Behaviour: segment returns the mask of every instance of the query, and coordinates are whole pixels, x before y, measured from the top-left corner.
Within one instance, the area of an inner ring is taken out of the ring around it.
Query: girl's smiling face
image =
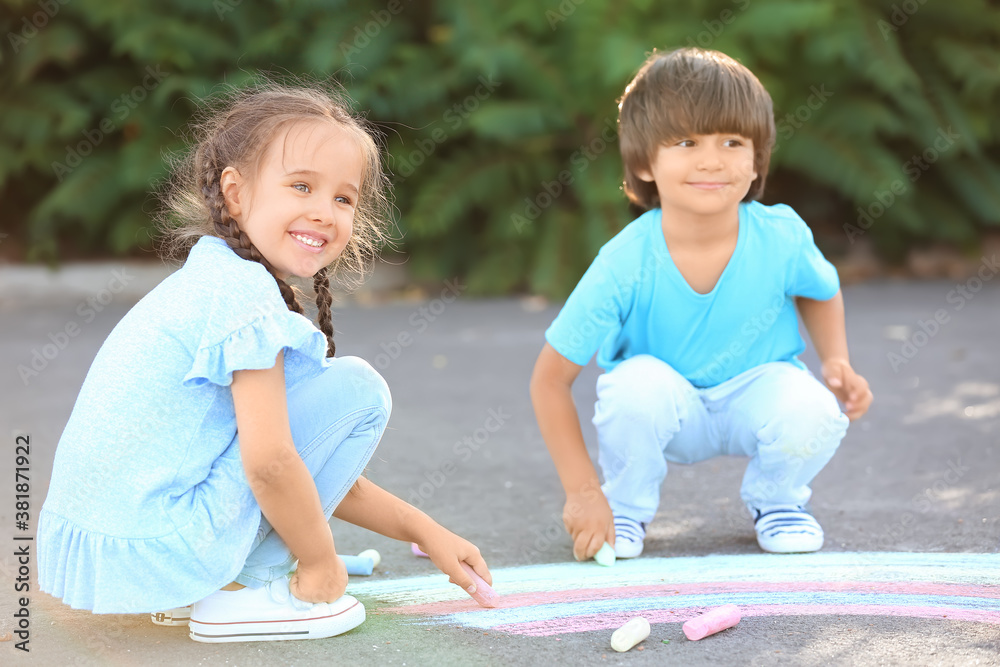
[[[298,121],[279,131],[265,151],[254,179],[249,179],[230,165],[221,175],[221,187],[230,214],[283,281],[291,275],[308,278],[334,261],[345,248],[350,238],[361,185],[363,166],[362,152],[353,137],[334,123],[318,121]]]

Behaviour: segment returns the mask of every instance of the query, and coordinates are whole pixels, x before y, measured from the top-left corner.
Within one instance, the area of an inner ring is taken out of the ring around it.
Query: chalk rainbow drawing
[[[635,615],[643,615],[652,623],[680,623],[714,606],[730,603],[738,605],[743,616],[801,615],[870,615],[933,618],[1000,624],[1000,554],[871,552],[867,553],[823,553],[792,555],[713,555],[701,557],[645,558],[617,562],[611,569],[592,563],[565,563],[493,569],[494,588],[502,597],[498,609],[483,609],[440,574],[351,584],[348,592],[377,605],[377,613],[393,613],[412,617],[413,622],[455,625],[520,635],[541,636],[616,628]]]

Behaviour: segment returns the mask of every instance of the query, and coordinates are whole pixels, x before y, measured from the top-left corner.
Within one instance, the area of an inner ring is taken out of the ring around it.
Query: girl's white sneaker
[[[365,619],[365,608],[353,596],[345,595],[332,603],[306,603],[292,596],[288,588],[289,578],[282,578],[257,589],[245,588],[235,591],[218,591],[193,605],[189,626],[191,639],[205,643],[310,639],[331,637],[348,631],[360,625]]]
[[[163,626],[181,626],[188,625],[191,613],[191,605],[177,608],[160,612],[151,612],[151,621],[155,624]]]

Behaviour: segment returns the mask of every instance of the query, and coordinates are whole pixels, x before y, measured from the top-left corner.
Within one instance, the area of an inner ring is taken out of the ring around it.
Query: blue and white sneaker
[[[755,518],[755,527],[758,544],[762,550],[773,553],[798,553],[820,551],[824,541],[824,534],[822,528],[811,514],[796,506],[777,506],[760,509],[750,508]]]
[[[643,550],[646,524],[621,516],[614,516],[614,523],[616,536],[614,548],[616,558],[633,558],[641,555]]]

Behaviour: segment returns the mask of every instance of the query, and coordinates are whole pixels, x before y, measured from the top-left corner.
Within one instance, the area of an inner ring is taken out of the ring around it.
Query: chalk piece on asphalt
[[[699,616],[684,623],[682,627],[685,636],[690,640],[695,641],[737,625],[741,619],[740,611],[737,606],[731,604],[715,608]]]
[[[374,564],[373,559],[369,557],[365,557],[349,555],[338,555],[344,561],[348,575],[371,575],[374,568]]]
[[[373,562],[373,567],[378,567],[381,561],[381,557],[378,551],[374,549],[368,549],[359,553],[358,556],[360,558],[370,558]]]
[[[499,599],[499,597],[493,589],[465,562],[461,562],[460,565],[472,579],[476,587],[475,591],[468,594],[483,607],[492,608],[496,607]]]
[[[616,558],[614,549],[609,543],[605,542],[599,551],[594,556],[594,560],[599,564],[606,567],[614,566]]]
[[[416,543],[411,543],[411,550],[414,556],[420,557],[429,558],[428,554],[422,551]]]
[[[647,619],[643,617],[635,617],[614,632],[611,638],[611,647],[618,652],[626,652],[648,637],[650,633],[650,625]]]

